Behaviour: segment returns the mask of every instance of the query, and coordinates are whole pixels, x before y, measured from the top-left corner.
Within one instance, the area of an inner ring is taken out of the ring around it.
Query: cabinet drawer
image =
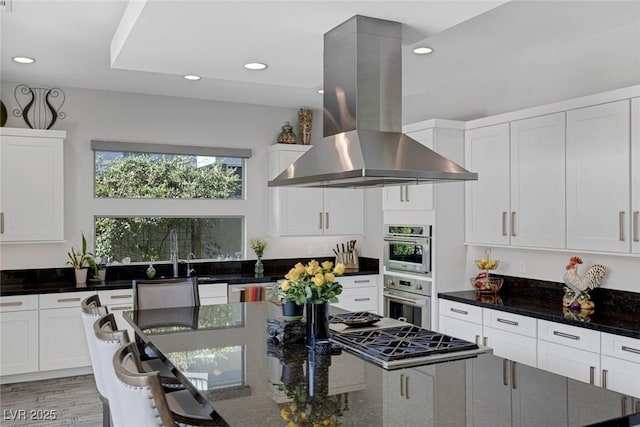
[[[126,289],[108,290],[102,291],[98,291],[99,298],[102,305],[120,304],[133,303],[133,293],[132,289],[128,288]]]
[[[338,296],[338,302],[332,305],[351,311],[362,311],[377,312],[377,287],[367,287],[369,288],[344,289],[341,295]]]
[[[446,316],[455,318],[478,324],[482,324],[482,309],[483,308],[466,304],[440,299],[440,314]]]
[[[227,283],[217,283],[215,284],[208,284],[198,285],[198,289],[199,295],[201,299],[206,298],[222,297],[227,298]]]
[[[484,326],[483,333],[486,340],[486,345],[492,348],[494,355],[522,363],[533,367],[537,366],[537,340],[532,337]]]
[[[542,320],[538,320],[538,337],[540,339],[592,352],[600,353],[600,332],[583,328]]]
[[[38,295],[19,295],[17,296],[8,296],[0,297],[0,312],[22,311],[29,310],[38,310]]]
[[[343,287],[344,289],[351,288],[356,288],[369,287],[373,286],[377,287],[377,276],[373,275],[366,276],[359,276],[345,277],[341,277],[337,279]]]
[[[483,325],[489,327],[535,338],[536,336],[536,319],[534,318],[514,314],[496,310],[486,309],[483,309]]]
[[[43,294],[39,295],[39,301],[40,309],[60,308],[75,307],[80,307],[83,299],[96,294],[96,291],[87,291],[85,292],[75,292],[59,293]]]
[[[640,339],[636,339],[607,333],[601,333],[601,352],[602,354],[640,364]]]

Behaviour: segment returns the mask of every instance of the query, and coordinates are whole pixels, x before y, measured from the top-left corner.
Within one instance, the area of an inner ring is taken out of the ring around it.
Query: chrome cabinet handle
[[[488,346],[488,337],[483,337],[483,346]]]
[[[516,376],[516,363],[518,362],[512,361],[511,362],[511,373],[512,389],[517,389]]]
[[[356,298],[353,300],[357,302],[360,301],[368,301],[372,299],[368,297],[366,298]]]
[[[630,353],[640,354],[640,349],[636,349],[631,347],[626,346],[622,346],[621,348],[623,351],[632,352]]]
[[[508,376],[507,372],[508,370],[507,365],[508,367],[508,361],[507,359],[503,359],[503,384],[504,386],[508,386]]]
[[[402,202],[406,201],[404,199],[404,187],[405,187],[403,184],[402,187],[401,185],[399,189],[400,191],[400,201]]]
[[[520,324],[517,322],[505,319],[499,318],[497,318],[497,322],[503,323],[514,326],[518,326]]]
[[[468,315],[468,312],[464,310],[454,308],[450,308],[450,312],[451,310],[452,312],[464,315]]]
[[[634,242],[638,242],[640,241],[639,230],[640,226],[639,221],[640,211],[634,211],[633,214],[633,240]]]
[[[368,279],[364,280],[354,280],[354,283],[368,283],[371,281]]]
[[[330,227],[329,224],[329,212],[325,212],[325,229],[328,229]]]
[[[405,379],[405,397],[406,399],[410,399],[409,392],[409,376],[406,376]]]
[[[123,307],[113,307],[110,309],[113,313],[113,311],[117,311],[132,310],[132,307],[130,306],[125,306]]]
[[[515,227],[515,222],[516,212],[511,212],[511,236],[515,237],[516,236]]]
[[[403,397],[404,397],[404,374],[401,374],[400,377],[400,396]]]
[[[128,299],[132,298],[132,295],[126,294],[123,294],[119,295],[114,295],[109,298],[111,299]]]
[[[322,229],[323,227],[323,213],[321,212],[319,212],[319,229]]]
[[[480,336],[479,335],[475,335],[475,344],[479,344],[480,338]]]
[[[624,223],[625,211],[620,211],[619,214],[619,240],[621,241],[625,241],[624,230]]]
[[[506,227],[506,219],[507,213],[508,212],[504,211],[502,213],[502,234],[503,236],[507,236]]]
[[[57,302],[61,303],[68,302],[74,302],[82,300],[79,298],[63,298],[61,299],[57,299]]]
[[[589,384],[594,385],[595,379],[595,366],[590,366],[589,383]]]
[[[409,188],[408,185],[403,186],[405,187],[405,200],[406,202],[410,202],[408,188]]]
[[[580,337],[578,336],[565,333],[557,331],[553,331],[553,335],[554,335],[565,338],[576,340],[580,340]]]
[[[0,234],[3,234],[4,232],[4,212],[0,212]]]
[[[19,306],[23,305],[23,301],[10,301],[8,302],[2,302],[1,301],[0,306],[4,307],[13,306]]]
[[[604,369],[602,371],[602,388],[607,389],[607,378],[608,370]]]

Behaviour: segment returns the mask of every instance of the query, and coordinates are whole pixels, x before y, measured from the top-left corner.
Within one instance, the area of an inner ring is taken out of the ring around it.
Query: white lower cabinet
[[[601,333],[601,366],[602,372],[601,379],[602,387],[622,393],[631,395],[640,400],[640,339],[620,336],[606,333]]]
[[[483,344],[492,348],[495,355],[535,367],[537,365],[536,360],[536,348],[537,344],[536,331],[536,319],[528,317],[500,311],[487,309],[483,309]]]
[[[100,299],[101,304],[107,308],[108,313],[113,314],[116,321],[116,324],[119,330],[126,329],[128,332],[129,338],[132,342],[134,340],[135,334],[133,327],[124,319],[123,314],[124,311],[133,310],[133,294],[132,289],[119,289],[117,290],[112,290],[98,291],[98,295]]]
[[[37,295],[5,297],[0,298],[0,375],[9,375],[33,372],[38,371],[38,299]]]
[[[205,305],[228,304],[228,298],[227,283],[217,283],[215,284],[202,284],[198,285],[199,296],[201,305]]]
[[[439,323],[439,332],[465,340],[478,343],[482,335],[482,325],[472,323],[446,316],[441,316]]]
[[[351,312],[368,311],[366,312],[378,313],[378,276],[374,275],[364,275],[362,276],[349,276],[340,278],[340,282],[343,287],[343,291],[338,297],[338,302],[332,304],[332,305]]]
[[[565,378],[542,372],[537,369],[505,359],[493,358],[478,358],[468,362],[471,393],[467,403],[470,425],[478,427],[491,426],[529,426],[562,427],[567,425],[567,383]],[[548,398],[551,393],[555,398]]]
[[[40,371],[84,367],[89,367],[91,363],[81,312],[80,301],[96,292],[71,292],[69,293],[45,294],[39,295],[40,310],[39,315],[39,341]]]
[[[383,372],[384,403],[383,412],[383,426],[423,426],[464,425],[465,421],[464,407],[466,374],[464,369],[459,369],[459,364],[438,364],[415,368]],[[459,401],[459,407],[451,403]]]
[[[604,391],[597,387],[580,381],[568,379],[568,411],[569,427],[576,427],[588,425],[637,412],[640,412],[640,407],[636,408],[632,405],[634,400],[630,397],[621,395],[617,393]]]

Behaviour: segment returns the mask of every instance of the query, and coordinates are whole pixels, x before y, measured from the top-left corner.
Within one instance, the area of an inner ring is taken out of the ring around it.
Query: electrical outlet
[[[526,264],[525,260],[519,260],[519,273],[526,273]]]

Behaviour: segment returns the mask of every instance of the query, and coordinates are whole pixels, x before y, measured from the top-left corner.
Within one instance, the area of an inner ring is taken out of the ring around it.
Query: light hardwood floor
[[[78,376],[39,381],[10,384],[4,384],[0,386],[0,425],[4,427],[25,426],[50,427],[59,426],[90,427],[98,427],[102,425],[102,403],[96,388],[93,375]],[[43,420],[43,416],[56,414],[54,420]]]

